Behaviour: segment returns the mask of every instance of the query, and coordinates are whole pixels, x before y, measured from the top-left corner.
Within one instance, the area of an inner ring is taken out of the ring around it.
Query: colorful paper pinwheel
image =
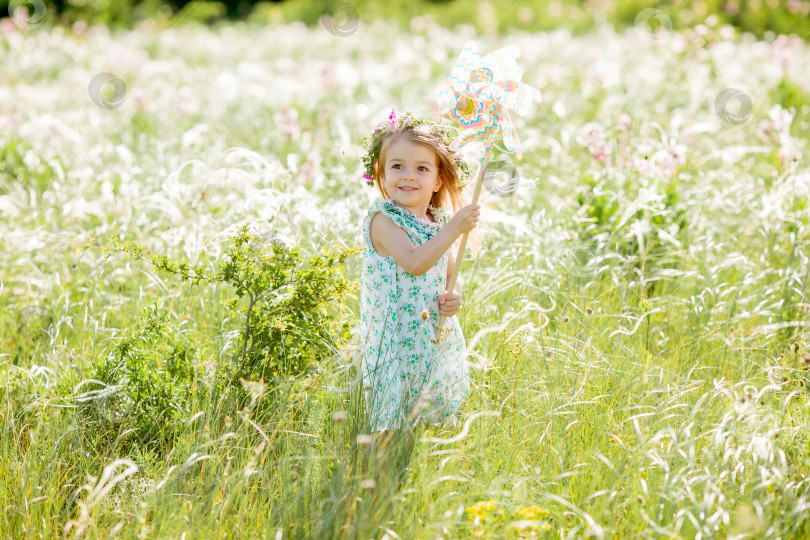
[[[441,114],[459,124],[460,137],[453,143],[455,151],[466,143],[477,140],[483,143],[482,159],[488,158],[499,130],[503,132],[504,144],[509,151],[514,151],[519,159],[521,155],[520,141],[508,112],[510,109],[522,116],[528,114],[536,101],[540,101],[541,97],[539,90],[520,82],[522,74],[516,60],[520,53],[517,46],[508,46],[482,57],[476,51],[475,42],[470,42],[465,45],[450,75],[450,86],[440,89],[438,93],[438,103]]]
[[[437,98],[441,115],[458,122],[460,135],[452,144],[452,150],[456,151],[463,145],[472,141],[481,141],[483,145],[480,168],[472,202],[477,202],[491,151],[498,133],[502,131],[505,147],[521,158],[521,145],[508,111],[512,110],[522,116],[530,113],[535,102],[540,101],[541,97],[539,90],[520,82],[522,74],[516,60],[520,53],[516,45],[505,47],[483,57],[478,54],[474,42],[465,45],[450,75],[450,86],[439,90]],[[446,289],[452,292],[460,269],[468,236],[464,234],[461,239],[453,273],[448,281]],[[440,340],[445,320],[443,315],[438,322],[439,330],[436,341]]]

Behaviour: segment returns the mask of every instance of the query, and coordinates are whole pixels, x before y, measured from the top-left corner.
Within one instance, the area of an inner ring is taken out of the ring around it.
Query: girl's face
[[[428,205],[434,193],[440,189],[442,182],[439,176],[438,158],[431,148],[422,144],[416,143],[405,137],[397,137],[391,144],[387,151],[386,160],[382,173],[381,183],[388,197],[400,206],[409,210],[417,217],[425,216]]]

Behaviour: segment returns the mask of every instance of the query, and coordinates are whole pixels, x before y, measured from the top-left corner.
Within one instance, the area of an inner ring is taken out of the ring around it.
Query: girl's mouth
[[[417,188],[399,187],[399,189],[407,192],[411,192],[416,190]]]

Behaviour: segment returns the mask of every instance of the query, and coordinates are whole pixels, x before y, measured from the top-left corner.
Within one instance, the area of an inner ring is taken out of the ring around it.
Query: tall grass
[[[227,410],[206,390],[217,367],[233,360],[240,324],[221,306],[229,291],[212,285],[189,287],[141,262],[102,254],[107,234],[144,243],[156,252],[198,260],[221,256],[224,242],[242,223],[315,252],[323,243],[359,244],[359,225],[373,195],[360,178],[360,140],[393,107],[426,110],[417,87],[442,84],[468,34],[433,27],[392,35],[384,25],[364,25],[347,38],[300,26],[174,28],[160,32],[145,25],[135,32],[114,34],[94,27],[78,35],[64,29],[3,30],[0,126],[0,306],[3,405],[0,414],[0,530],[4,538],[223,538],[229,536],[265,538],[667,537],[800,538],[810,534],[808,522],[808,297],[808,166],[805,151],[810,103],[785,85],[807,90],[810,50],[799,40],[752,41],[713,26],[651,42],[636,31],[619,34],[604,28],[576,39],[565,32],[480,38],[486,51],[510,42],[521,46],[525,81],[540,88],[544,100],[533,117],[517,122],[525,157],[495,156],[518,166],[520,181],[514,194],[486,200],[485,246],[478,260],[464,262],[464,306],[459,314],[473,365],[473,391],[455,427],[423,427],[397,438],[386,455],[368,438],[353,347],[344,348],[305,378],[272,382],[282,388],[272,408],[261,408],[262,385],[249,386],[255,398],[243,409]],[[194,408],[175,446],[165,455],[132,445],[125,430],[111,446],[93,446],[76,413],[76,395],[62,395],[59,382],[82,379],[136,320],[141,308],[159,301],[184,316],[199,345]],[[124,79],[127,91],[121,108],[103,109],[87,97],[90,79],[104,70]],[[751,97],[750,117],[738,124],[722,122],[714,100],[725,88],[738,88]],[[356,298],[344,317],[359,319]],[[348,269],[359,279],[359,258]]]

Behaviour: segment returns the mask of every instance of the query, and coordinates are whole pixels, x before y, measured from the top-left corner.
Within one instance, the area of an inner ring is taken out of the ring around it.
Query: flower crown
[[[407,112],[399,118],[393,108],[387,121],[381,122],[370,136],[363,139],[364,145],[367,151],[363,158],[364,172],[363,177],[369,186],[373,186],[373,180],[374,164],[378,159],[384,138],[383,134],[392,127],[403,127],[423,125],[430,126],[434,132],[438,133],[449,150],[451,145],[452,128],[435,120],[427,118],[414,116]],[[463,159],[461,153],[450,151],[459,170],[459,178],[462,190],[470,176],[469,164]]]

